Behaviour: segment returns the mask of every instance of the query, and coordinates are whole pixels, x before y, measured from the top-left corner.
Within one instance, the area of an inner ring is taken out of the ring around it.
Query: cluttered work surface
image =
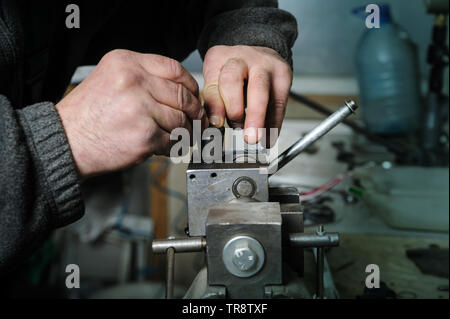
[[[362,148],[358,137],[348,128],[342,125],[336,128],[313,146],[309,151],[296,158],[278,175],[273,178],[273,183],[295,185],[304,195],[302,206],[304,214],[306,231],[314,231],[318,223],[324,223],[327,230],[341,233],[340,247],[329,249],[327,256],[334,282],[340,298],[366,298],[377,297],[366,289],[365,281],[370,272],[366,272],[366,266],[374,264],[379,267],[382,289],[376,291],[384,298],[448,298],[448,168],[395,167],[388,154],[367,144]],[[317,120],[286,120],[280,140],[280,150],[314,126]],[[342,153],[354,153],[355,157],[364,158],[363,164],[348,173],[348,166]],[[314,256],[308,251],[305,255],[305,278],[313,278],[314,266]],[[319,185],[326,185],[330,183],[335,186],[321,193]],[[314,287],[314,282],[306,282],[309,286]]]
[[[305,233],[315,233],[319,225],[324,225],[326,232],[339,233],[341,238],[339,247],[326,248],[325,290],[330,283],[326,273],[330,273],[335,298],[448,298],[448,269],[448,240],[448,168],[407,165],[397,166],[394,155],[379,145],[371,142],[345,125],[339,125],[330,132],[305,150],[270,179],[270,187],[295,187],[300,194]],[[290,100],[287,115],[279,140],[278,149],[281,153],[311,130],[323,119],[323,115],[311,114],[310,110]],[[194,264],[188,255],[178,254],[175,265],[176,281],[188,288],[199,268],[194,266],[191,272],[183,265]],[[311,249],[305,249],[304,279],[308,290],[315,292],[315,258]],[[182,165],[171,165],[168,177],[168,185],[177,192],[186,193],[184,181],[179,178],[187,168]],[[171,197],[168,204],[170,233],[181,233],[175,229],[177,219],[172,212],[180,211],[183,203]],[[370,265],[375,265],[379,271],[380,289],[367,290],[366,281],[371,274]],[[317,96],[313,99],[322,102],[331,112],[343,100],[342,96],[321,98]],[[358,122],[358,113],[351,120]]]
[[[340,298],[347,299],[376,297],[385,298],[414,299],[424,299],[449,298],[448,287],[448,240],[433,238],[434,239],[396,236],[342,234],[340,247],[330,250],[327,255],[333,275],[334,283],[339,293]],[[365,272],[366,266],[373,264],[379,265],[380,272],[381,288],[376,295],[371,295],[364,292],[366,277],[370,274]],[[314,261],[311,254],[306,254],[305,259],[306,269],[313,269]],[[312,278],[306,273],[305,278]]]

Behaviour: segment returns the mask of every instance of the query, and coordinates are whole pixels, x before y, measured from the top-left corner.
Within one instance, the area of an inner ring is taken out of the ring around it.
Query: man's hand
[[[198,96],[198,85],[191,75],[176,61],[159,55],[141,54],[124,50],[115,50],[105,55],[91,74],[56,106],[66,132],[76,165],[82,177],[116,170],[137,164],[153,154],[168,155],[171,146],[170,133],[174,128],[183,127],[192,130],[191,121],[197,119],[203,121],[203,125],[207,126],[206,113],[200,103]]]
[[[275,128],[280,129],[285,114],[285,110],[292,81],[292,70],[285,60],[275,51],[269,48],[246,46],[217,46],[210,48],[205,57],[203,73],[205,81],[204,97],[210,123],[217,127],[222,127],[226,117],[231,127],[245,128],[244,135],[247,143],[256,144],[262,137],[262,128]],[[245,114],[245,104],[248,108]]]

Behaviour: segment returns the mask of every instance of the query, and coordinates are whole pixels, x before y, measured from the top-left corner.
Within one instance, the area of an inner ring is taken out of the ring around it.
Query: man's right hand
[[[191,120],[202,120],[203,127],[208,126],[206,114],[199,100],[198,85],[192,76],[175,60],[158,55],[142,54],[124,50],[114,50],[105,55],[91,74],[56,106],[66,133],[76,165],[82,177],[114,171],[139,163],[152,155],[168,155],[171,146],[170,133],[174,128],[183,127],[192,132]]]

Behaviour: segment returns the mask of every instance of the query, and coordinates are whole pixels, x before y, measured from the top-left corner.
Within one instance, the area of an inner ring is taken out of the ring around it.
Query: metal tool
[[[282,168],[312,144],[340,123],[358,108],[357,104],[353,101],[346,101],[344,106],[340,108],[303,137],[285,151],[275,160],[271,162],[268,168],[269,175],[272,175]]]
[[[387,149],[393,153],[398,157],[398,161],[403,162],[407,160],[409,150],[408,146],[404,145],[400,143],[395,143],[389,140],[377,135],[373,134],[363,127],[355,122],[348,119],[344,119],[341,123],[352,129],[356,133],[361,135],[365,137],[369,140],[375,143],[383,146]],[[326,116],[330,116],[332,112],[322,105],[302,95],[290,91],[290,97],[297,101]]]

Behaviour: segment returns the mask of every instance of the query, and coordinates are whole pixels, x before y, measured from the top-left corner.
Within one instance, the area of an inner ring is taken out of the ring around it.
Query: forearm
[[[0,95],[0,111],[2,115],[0,129],[1,146],[0,155],[0,275],[15,264],[31,254],[53,229],[69,224],[82,216],[84,209],[79,186],[77,173],[61,122],[53,104],[49,103],[39,103],[17,111],[13,109],[6,97]]]

